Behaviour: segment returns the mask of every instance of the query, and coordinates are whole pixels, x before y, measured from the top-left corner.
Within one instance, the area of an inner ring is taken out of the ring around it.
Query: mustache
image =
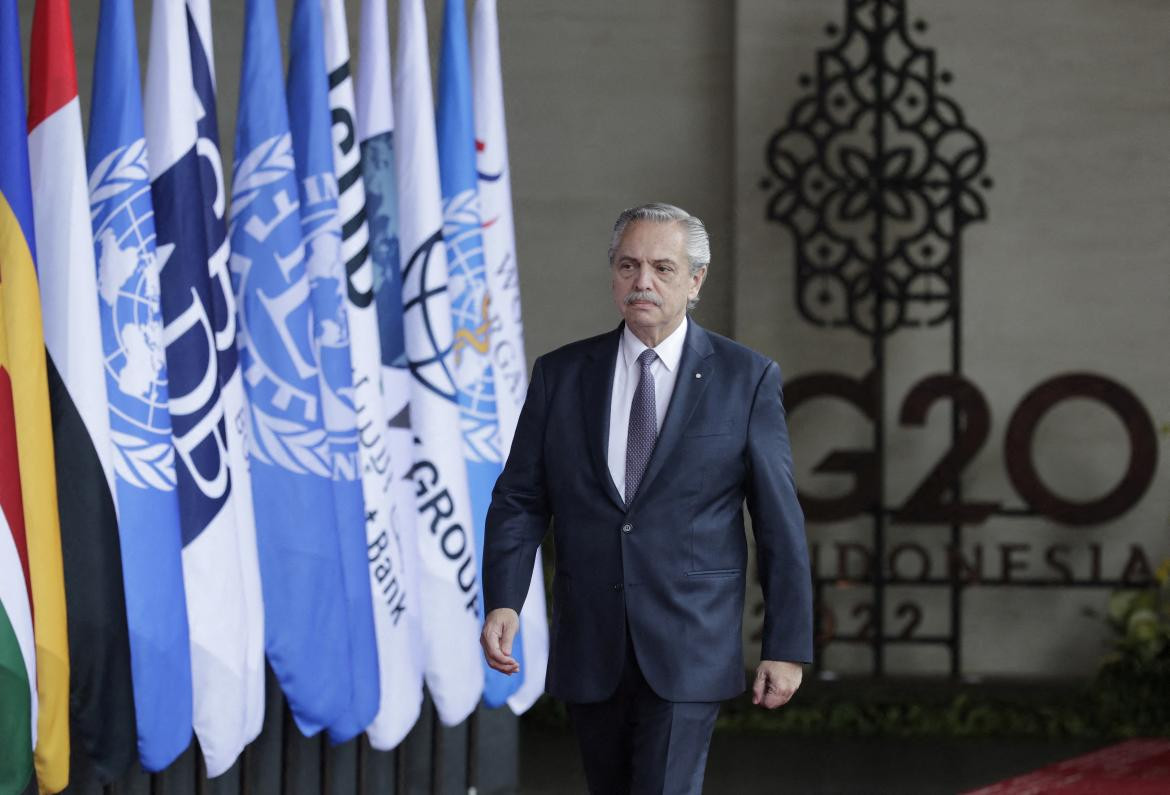
[[[624,305],[630,305],[638,301],[647,301],[653,303],[655,306],[662,307],[662,299],[650,291],[633,291],[626,296],[624,300]]]

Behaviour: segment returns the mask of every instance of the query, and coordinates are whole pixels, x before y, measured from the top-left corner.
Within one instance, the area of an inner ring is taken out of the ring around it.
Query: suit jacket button
[[[621,583],[613,585],[613,589],[615,591],[620,591],[623,589],[623,585]]]
[[[629,534],[632,530],[632,525],[628,523],[622,526],[622,532]]]

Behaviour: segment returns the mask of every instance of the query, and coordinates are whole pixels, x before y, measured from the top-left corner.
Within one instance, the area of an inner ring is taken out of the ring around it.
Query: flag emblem
[[[173,245],[154,252],[153,212],[144,138],[112,152],[96,166],[88,182],[96,241],[99,298],[108,310],[102,321],[111,325],[103,335],[105,372],[120,389],[109,391],[112,415],[122,421],[110,430],[116,453],[114,464],[116,474],[137,487],[173,491],[176,485],[165,367],[165,343],[155,320],[160,314],[160,289],[157,274],[170,255]]]
[[[284,180],[296,184],[291,136],[286,133],[266,140],[240,161],[231,215],[238,219],[249,211],[242,230],[259,244],[251,253],[273,256],[277,268],[232,266],[246,281],[261,280],[259,284],[241,284],[240,294],[255,294],[264,312],[240,314],[240,335],[244,378],[251,387],[253,423],[252,452],[259,460],[299,474],[308,472],[328,478],[331,472],[326,434],[322,430],[317,368],[309,336],[305,333],[312,321],[307,281],[303,277],[304,263],[299,234],[277,235],[271,242],[298,241],[294,248],[283,252],[268,244],[274,230],[284,223],[300,224],[298,199],[282,189],[270,196],[266,186]]]
[[[454,404],[457,398],[454,376],[449,366],[449,357],[452,350],[449,313],[445,311],[447,300],[447,261],[442,232],[436,231],[412,253],[403,270],[403,312],[405,325],[424,333],[406,335],[406,352],[408,365],[414,377],[425,389]]]

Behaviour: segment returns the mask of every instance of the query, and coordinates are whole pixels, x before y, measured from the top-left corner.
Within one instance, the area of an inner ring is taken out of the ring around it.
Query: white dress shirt
[[[638,358],[647,347],[627,326],[621,335],[615,368],[611,398],[607,461],[611,476],[619,494],[624,494],[625,484],[627,441],[631,406],[640,377]],[[660,433],[676,381],[688,324],[685,314],[680,326],[654,348],[657,357],[650,368],[655,388],[655,404],[657,428]]]

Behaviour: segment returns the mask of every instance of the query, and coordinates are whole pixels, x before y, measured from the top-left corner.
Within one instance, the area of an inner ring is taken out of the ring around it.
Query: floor
[[[765,734],[717,733],[712,743],[704,791],[710,795],[757,793],[907,795],[964,792],[1096,749],[1103,743],[1087,741],[912,739],[839,739],[777,736]],[[587,793],[574,739],[568,731],[520,722],[520,795],[574,795]]]

